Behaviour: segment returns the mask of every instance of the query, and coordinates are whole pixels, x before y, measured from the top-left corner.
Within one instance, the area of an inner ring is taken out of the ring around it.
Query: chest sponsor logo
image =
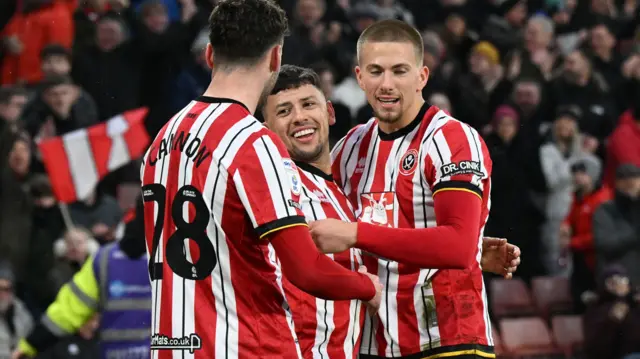
[[[377,192],[375,193],[365,193],[361,194],[361,201],[363,209],[359,218],[360,221],[387,227],[392,227],[394,222],[393,220],[394,208],[394,192]]]
[[[442,177],[460,175],[468,174],[472,174],[478,176],[483,177],[483,174],[481,170],[481,166],[480,162],[467,160],[456,162],[443,165],[440,169]]]
[[[321,203],[327,203],[331,202],[329,200],[322,191],[318,190],[313,190],[312,192],[317,198]]]
[[[418,154],[416,150],[412,149],[404,154],[401,159],[399,166],[399,170],[402,175],[410,175],[415,172],[416,167],[417,169]]]

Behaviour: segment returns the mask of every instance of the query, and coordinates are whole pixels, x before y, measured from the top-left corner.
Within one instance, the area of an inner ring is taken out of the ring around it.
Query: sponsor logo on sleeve
[[[287,159],[283,159],[283,165],[288,178],[289,178],[290,186],[292,193],[297,196],[301,194],[301,181],[297,167],[294,162],[290,159],[286,158]]]
[[[480,162],[467,160],[446,164],[441,166],[440,170],[443,177],[461,175],[470,174],[475,175],[480,177],[484,177],[484,173],[482,171]]]

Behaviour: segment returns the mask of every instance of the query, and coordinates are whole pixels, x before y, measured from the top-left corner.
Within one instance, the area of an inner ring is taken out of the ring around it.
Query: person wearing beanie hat
[[[466,122],[480,132],[491,121],[490,114],[491,99],[495,89],[501,80],[500,59],[500,55],[495,46],[488,42],[482,41],[477,44],[472,48],[468,58],[468,72],[460,75],[452,95],[453,108],[455,108],[457,117],[468,119]]]
[[[488,60],[490,64],[495,65],[500,64],[500,54],[497,48],[492,44],[486,41],[482,41],[473,46],[471,53],[476,53],[483,56]]]
[[[503,141],[510,142],[515,136],[517,134],[520,123],[520,117],[517,111],[511,105],[501,105],[496,110],[493,116],[491,124],[484,132],[488,133],[492,131],[496,133]]]
[[[580,313],[585,309],[581,298],[584,293],[595,289],[596,254],[593,245],[593,213],[601,204],[611,199],[613,195],[612,191],[608,188],[600,185],[602,167],[600,159],[591,154],[586,153],[573,164],[571,169],[574,188],[574,196],[569,213],[560,228],[561,251],[566,254],[571,253],[572,262],[571,289],[575,307]]]

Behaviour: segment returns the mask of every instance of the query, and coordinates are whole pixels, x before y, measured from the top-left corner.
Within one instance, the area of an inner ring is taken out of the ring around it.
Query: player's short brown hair
[[[413,44],[418,64],[422,64],[424,53],[424,46],[422,37],[419,31],[410,25],[402,21],[391,19],[377,22],[365,29],[360,36],[357,43],[357,54],[358,62],[360,62],[360,54],[362,46],[367,42],[405,42]]]
[[[209,41],[213,49],[216,66],[232,66],[239,65],[250,66],[256,64],[270,47],[283,42],[284,37],[288,31],[288,23],[285,12],[272,0],[220,0],[212,12],[209,19]]]

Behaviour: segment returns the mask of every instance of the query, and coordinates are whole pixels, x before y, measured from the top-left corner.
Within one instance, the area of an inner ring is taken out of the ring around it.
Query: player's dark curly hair
[[[277,81],[270,95],[274,95],[284,90],[295,89],[305,85],[311,85],[317,88],[320,88],[320,82],[318,74],[311,69],[293,65],[283,65],[281,67]]]
[[[256,64],[269,48],[282,42],[288,30],[288,23],[285,12],[272,0],[221,0],[216,6],[209,17],[209,40],[213,48],[216,66],[234,66],[239,65],[250,66]]]

